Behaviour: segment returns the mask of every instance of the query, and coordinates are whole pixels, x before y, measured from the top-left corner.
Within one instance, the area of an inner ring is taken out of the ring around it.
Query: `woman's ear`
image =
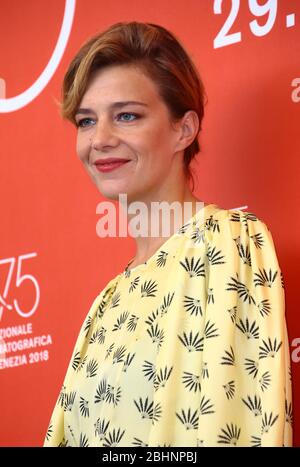
[[[182,118],[180,124],[179,138],[177,142],[176,151],[183,150],[189,146],[193,142],[196,137],[198,133],[199,125],[199,119],[197,113],[192,110],[188,110]]]

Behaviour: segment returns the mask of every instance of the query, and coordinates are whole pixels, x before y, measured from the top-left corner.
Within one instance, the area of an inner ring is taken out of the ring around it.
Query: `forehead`
[[[139,67],[131,65],[114,65],[112,66],[108,66],[93,72],[88,82],[87,87],[82,99],[82,103],[91,100],[100,99],[104,101],[113,99],[116,100],[132,100],[147,99],[150,103],[154,100],[160,100],[157,87],[151,78]]]

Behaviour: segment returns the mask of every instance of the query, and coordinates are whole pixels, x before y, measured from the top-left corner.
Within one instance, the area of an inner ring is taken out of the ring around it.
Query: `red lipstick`
[[[120,158],[107,158],[105,159],[99,159],[94,162],[94,164],[98,171],[103,172],[109,172],[116,169],[130,161],[131,160]]]

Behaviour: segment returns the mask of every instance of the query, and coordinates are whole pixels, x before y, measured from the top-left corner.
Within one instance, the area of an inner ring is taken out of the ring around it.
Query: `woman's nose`
[[[105,120],[99,120],[95,126],[94,131],[91,142],[92,147],[96,150],[102,150],[108,147],[113,147],[117,146],[119,140],[113,129],[111,124]]]

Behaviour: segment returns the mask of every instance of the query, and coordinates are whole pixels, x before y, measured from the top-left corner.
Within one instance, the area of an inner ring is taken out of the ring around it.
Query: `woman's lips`
[[[100,163],[96,161],[96,163],[94,164],[96,168],[99,172],[109,172],[116,169],[125,164],[131,161],[129,160],[118,160],[114,161],[105,163],[102,162]]]

